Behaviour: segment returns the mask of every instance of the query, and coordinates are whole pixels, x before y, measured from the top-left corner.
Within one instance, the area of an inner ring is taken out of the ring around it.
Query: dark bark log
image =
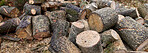
[[[41,4],[46,1],[44,0],[29,0],[29,4]]]
[[[61,3],[55,2],[46,2],[41,5],[43,11],[47,11],[47,9],[55,8],[55,9],[62,5]]]
[[[62,10],[59,10],[50,12],[49,11],[45,12],[45,15],[50,19],[50,23],[53,24],[55,21],[56,23],[57,18],[58,19],[66,20],[66,12]]]
[[[39,7],[41,6],[31,5],[27,3],[25,3],[24,8],[24,12],[29,12],[26,14],[36,15],[34,14],[40,15],[41,13],[41,7]]]
[[[78,12],[78,13],[82,11],[80,8],[72,4],[67,4],[66,7],[74,10]]]
[[[93,14],[90,14],[88,21],[90,28],[90,29],[95,30],[98,32],[101,32],[105,30],[110,28],[116,24],[118,20],[118,16],[116,12],[114,12],[116,11],[108,7],[107,8],[103,8],[99,10],[97,10],[93,12],[91,13]]]
[[[116,4],[115,1],[104,1],[102,0],[97,2],[98,8],[111,7],[109,8],[115,9],[116,8]]]
[[[66,17],[67,15],[67,19],[69,22],[73,22],[78,20],[79,19],[78,14],[79,16],[78,12],[70,8],[66,8],[66,10],[65,10],[67,14]]]
[[[49,28],[50,25],[49,20],[46,16],[42,15],[36,15],[38,16],[34,16],[32,19],[33,29],[33,37],[36,39],[41,40],[42,38],[50,36],[50,26]]]
[[[3,18],[0,14],[0,22],[3,21]]]
[[[90,30],[86,30],[88,31],[84,31],[77,35],[76,40],[76,42],[83,53],[103,53],[103,49],[101,45],[101,39],[99,34],[98,33],[98,32]]]
[[[32,16],[27,16],[29,15],[25,16],[24,17],[21,21],[19,26],[18,26],[16,30],[16,34],[18,38],[21,38],[29,40],[33,40],[32,33],[31,24],[31,20]]]
[[[1,34],[5,34],[10,32],[14,32],[15,31],[17,26],[19,25],[20,21],[20,19],[18,18],[15,18],[8,20],[4,22],[1,22],[0,25],[0,32]]]
[[[148,4],[146,4],[139,6],[138,9],[140,16],[142,16],[144,18],[148,13]]]
[[[1,6],[0,9],[0,14],[10,17],[14,18],[18,16],[19,10],[17,8],[13,7],[5,6]]]
[[[76,21],[78,22],[73,22],[71,26],[69,35],[68,39],[75,44],[76,44],[76,36],[83,31],[84,31],[84,27],[85,27],[83,23],[81,22]]]
[[[118,33],[112,29],[111,29],[109,30],[108,30],[102,33],[101,35],[101,39],[102,45],[103,47],[107,47],[107,45],[108,45],[118,40],[119,40],[118,35]]]
[[[48,50],[53,50],[52,53],[81,53],[79,49],[71,42],[64,36],[63,36],[59,37],[59,38],[55,40],[50,43],[50,48],[49,46],[50,49]]]
[[[135,19],[137,22],[143,25],[145,22],[143,18],[141,17],[139,17]]]
[[[145,44],[143,44],[145,40],[146,42],[146,39],[148,39],[147,33],[148,35],[148,29],[142,25],[138,23],[133,19],[130,17],[126,17],[122,19],[121,19],[118,24],[117,24],[115,28],[117,29],[117,31],[120,35],[123,40],[134,50],[141,50],[137,48],[141,47],[139,48],[143,49],[141,48],[144,48]]]

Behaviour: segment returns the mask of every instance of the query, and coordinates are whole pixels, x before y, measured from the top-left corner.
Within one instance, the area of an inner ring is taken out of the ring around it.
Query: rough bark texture
[[[17,8],[13,7],[5,6],[1,6],[0,9],[0,14],[10,17],[14,18],[18,16],[19,10]]]
[[[147,14],[144,19],[146,21],[144,21],[147,25],[148,23],[148,14]]]
[[[120,39],[116,36],[118,36],[117,32],[112,29],[111,29],[109,30],[108,30],[102,33],[101,36],[101,40],[103,48],[104,47],[108,47],[106,46],[118,40]]]
[[[145,45],[139,45],[143,43],[144,43],[145,40],[148,39],[147,33],[148,35],[148,29],[142,25],[138,23],[133,19],[130,17],[126,17],[122,19],[121,19],[117,25],[116,26],[117,31],[120,35],[123,40],[134,50],[139,50],[136,48],[143,46]]]
[[[81,9],[78,7],[72,4],[67,4],[66,7],[74,10],[78,12],[78,13],[81,12]]]
[[[59,10],[50,12],[49,11],[45,12],[45,15],[48,16],[49,20],[50,18],[50,22],[52,25],[55,21],[56,23],[57,18],[58,19],[66,20],[66,12],[62,10]]]
[[[15,18],[8,20],[4,22],[1,22],[0,25],[0,32],[1,34],[5,34],[10,32],[14,32],[15,31],[17,26],[19,25],[20,21],[20,19],[18,18]]]
[[[104,8],[103,8],[99,10],[97,10],[93,12],[91,13],[93,14],[90,14],[88,21],[90,28],[90,29],[95,30],[98,32],[101,32],[107,29],[108,29],[116,24],[118,20],[118,16],[116,12],[114,12],[116,11],[108,7]]]
[[[135,19],[138,23],[143,24],[141,25],[145,24],[145,22],[143,18],[141,17],[139,17]]]
[[[31,5],[27,3],[25,3],[24,8],[24,12],[29,12],[26,14],[36,15],[34,14],[40,15],[41,13],[41,7],[39,7],[41,6]]]
[[[148,53],[148,52],[142,51],[129,51],[126,53]]]
[[[66,17],[69,22],[73,22],[78,20],[79,19],[78,14],[79,16],[78,12],[70,8],[66,8],[66,10],[65,10],[67,14]]]
[[[29,4],[41,4],[46,1],[44,0],[29,0]]]
[[[57,39],[51,42],[50,45],[49,50],[52,50],[52,53],[81,53],[79,49],[71,42],[64,36],[62,36]]]
[[[148,4],[145,4],[140,6],[139,5],[138,10],[140,15],[144,18],[148,13]]]
[[[36,15],[38,16],[34,16],[32,19],[33,29],[33,37],[36,39],[41,40],[42,38],[50,36],[50,26],[49,28],[50,25],[49,20],[46,16],[42,15]]]
[[[69,35],[68,39],[75,44],[76,44],[76,36],[83,31],[84,31],[84,24],[80,22],[73,22],[71,26]]]
[[[90,30],[86,30],[88,31],[84,31],[77,35],[76,40],[76,42],[83,53],[103,53],[103,49],[101,45],[101,39],[99,34],[98,33],[98,32]]]
[[[59,8],[57,7],[62,5],[63,4],[56,2],[46,2],[41,5],[43,11],[47,11],[48,9],[55,8]]]
[[[3,18],[0,14],[0,23],[3,19]]]
[[[97,2],[98,8],[111,7],[113,9],[115,9],[115,4],[116,6],[115,1],[104,1],[102,0]]]

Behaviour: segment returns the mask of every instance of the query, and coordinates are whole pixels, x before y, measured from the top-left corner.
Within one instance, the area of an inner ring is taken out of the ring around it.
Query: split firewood
[[[118,35],[118,33],[112,29],[111,29],[109,30],[108,30],[102,33],[101,35],[101,39],[102,45],[103,47],[107,47],[107,45],[108,45],[118,40],[119,40]]]
[[[62,10],[58,10],[56,11],[51,11],[53,12],[46,11],[45,14],[50,20],[50,22],[52,25],[55,21],[56,23],[57,18],[58,19],[66,20],[66,12]]]
[[[77,21],[80,22],[84,24],[84,30],[89,30],[90,29],[87,21],[83,19]]]
[[[98,8],[111,7],[109,8],[115,9],[116,8],[116,4],[115,1],[108,1],[100,0],[102,1],[98,1],[96,2],[98,6]]]
[[[101,32],[105,30],[110,28],[116,24],[118,20],[118,16],[116,12],[114,12],[116,11],[108,7],[104,8],[103,8],[99,10],[97,10],[93,12],[91,13],[93,14],[90,14],[88,21],[90,28],[90,29],[95,30],[98,32]]]
[[[76,40],[76,42],[83,53],[103,53],[103,49],[101,45],[101,39],[99,33],[95,31],[91,30],[86,30],[88,31],[84,31],[77,35]]]
[[[138,10],[140,15],[144,18],[148,13],[148,4],[144,4],[140,6],[139,5]]]
[[[15,7],[3,6],[1,6],[0,9],[0,14],[10,17],[14,18],[18,16],[19,10]]]
[[[143,25],[145,22],[143,18],[141,17],[139,17],[135,19],[137,22]]]
[[[0,22],[4,21],[3,20],[3,18],[0,14]]]
[[[42,15],[37,15],[38,16],[34,16],[32,19],[33,31],[33,36],[35,39],[42,40],[42,38],[50,36],[50,26],[49,28],[50,25],[49,20],[46,16]]]
[[[147,49],[148,48],[144,48],[147,47],[148,45],[147,46],[148,42],[147,39],[148,41],[148,35],[147,37],[148,31],[148,29],[139,23],[138,23],[133,19],[130,17],[126,17],[122,19],[118,22],[120,23],[117,23],[116,27],[115,27],[117,31],[120,35],[123,40],[134,50],[141,50],[142,51]]]
[[[76,36],[83,31],[84,31],[84,27],[85,27],[83,23],[81,22],[76,21],[78,22],[73,22],[71,25],[70,31],[68,39],[75,44],[76,44]]]
[[[63,4],[56,2],[46,2],[41,5],[41,6],[43,10],[43,11],[47,11],[49,9],[53,9],[51,8],[56,9],[57,9],[59,5],[60,6]]]
[[[16,30],[16,34],[18,38],[21,38],[29,40],[33,40],[32,33],[31,24],[31,20],[32,16],[26,15],[28,16],[24,16],[24,19],[22,19],[19,26],[18,26]]]
[[[18,18],[15,18],[8,20],[4,22],[1,22],[0,25],[0,32],[1,34],[5,34],[10,32],[14,32],[15,31],[17,26],[19,25],[20,21],[20,19]]]
[[[29,4],[41,4],[46,1],[44,0],[29,0]]]
[[[41,7],[36,5],[31,5],[27,3],[25,3],[24,8],[24,12],[29,12],[26,14],[37,15],[35,14],[40,15],[41,13]]]

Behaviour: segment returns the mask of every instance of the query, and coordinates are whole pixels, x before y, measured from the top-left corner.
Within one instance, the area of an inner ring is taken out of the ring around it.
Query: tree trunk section
[[[98,8],[111,7],[109,8],[115,9],[116,8],[116,4],[115,1],[104,1],[102,0],[97,2]]]
[[[49,28],[50,25],[49,20],[46,16],[42,15],[36,15],[38,16],[34,16],[32,19],[33,29],[33,36],[35,39],[42,40],[42,38],[50,36],[50,26]]]
[[[137,48],[142,48],[140,49],[144,48],[145,44],[144,43],[146,42],[143,42],[147,40],[145,39],[148,39],[147,33],[148,35],[148,29],[142,25],[138,23],[133,19],[130,17],[126,17],[122,19],[118,22],[120,23],[117,23],[116,27],[115,27],[117,31],[120,35],[123,40],[134,50],[141,50]]]
[[[95,30],[98,32],[101,32],[105,30],[110,28],[116,24],[118,20],[118,16],[116,12],[114,12],[116,11],[108,7],[104,8],[103,8],[99,10],[97,10],[93,12],[91,13],[93,14],[90,14],[88,21],[90,28],[90,29]]]
[[[90,30],[86,30],[88,31],[84,31],[77,35],[76,40],[76,42],[83,53],[103,53],[103,49],[101,45],[101,39],[99,34],[98,33],[98,32]]]
[[[46,1],[44,0],[29,0],[29,4],[41,4]]]
[[[14,18],[18,16],[19,12],[19,10],[17,8],[13,7],[5,6],[1,6],[0,9],[0,14],[10,17]]]
[[[148,4],[145,4],[140,6],[139,5],[138,10],[140,15],[144,18],[148,13]]]

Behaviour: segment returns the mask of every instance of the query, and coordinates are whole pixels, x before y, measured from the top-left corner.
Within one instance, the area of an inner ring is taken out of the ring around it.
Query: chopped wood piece
[[[105,30],[110,28],[116,24],[118,20],[118,16],[116,12],[114,12],[116,11],[108,7],[104,8],[103,8],[99,10],[97,10],[93,12],[91,13],[93,14],[90,14],[88,21],[90,28],[90,29],[95,30],[98,32],[101,32]]]
[[[76,42],[83,53],[103,53],[103,49],[101,45],[101,39],[99,33],[95,31],[91,30],[86,30],[88,31],[84,31],[77,35],[76,40]]]
[[[102,1],[98,1],[96,2],[98,6],[98,8],[111,7],[109,8],[115,9],[116,8],[116,4],[115,1],[106,1],[100,0]]]
[[[29,0],[29,4],[41,4],[46,1],[44,0]]]
[[[118,40],[119,40],[118,35],[118,33],[112,29],[106,31],[102,33],[101,34],[101,39],[102,45],[103,47],[107,47],[107,45],[108,45]]]
[[[84,24],[84,30],[89,30],[90,29],[87,21],[83,19],[77,21],[80,22]]]
[[[71,26],[69,35],[68,39],[75,44],[76,44],[76,36],[83,31],[84,31],[84,27],[85,27],[83,23],[81,22],[76,21],[78,22],[73,22]]]
[[[138,23],[133,19],[130,17],[126,17],[122,19],[119,21],[119,24],[118,22],[115,28],[117,29],[117,31],[120,35],[123,40],[134,50],[140,50],[145,48],[142,46],[147,46],[143,43],[146,43],[144,41],[148,42],[145,40],[148,39],[147,33],[148,35],[148,29],[139,23]],[[137,48],[141,47],[140,48],[140,49]]]
[[[10,17],[14,18],[18,16],[19,10],[15,7],[3,6],[1,6],[0,9],[0,14]]]
[[[3,18],[0,14],[0,22],[4,21],[3,20]]]
[[[34,16],[32,19],[33,29],[33,36],[35,39],[42,40],[42,38],[50,36],[50,26],[49,28],[50,25],[49,20],[46,16],[42,15],[36,15],[38,16]]]
[[[20,19],[18,18],[15,18],[8,20],[4,22],[1,22],[0,25],[0,32],[1,34],[5,34],[10,32],[14,32],[15,31],[17,26],[19,25],[20,21]]]
[[[37,15],[35,14],[40,15],[41,13],[41,7],[36,5],[31,5],[27,3],[25,3],[24,8],[24,12],[29,12],[26,14]]]
[[[144,4],[140,6],[139,5],[138,10],[141,17],[142,15],[143,19],[148,13],[148,4]]]
[[[63,36],[59,37],[59,38],[55,40],[50,43],[49,50],[53,52],[51,53],[81,53],[79,49],[71,42],[64,36]]]
[[[48,9],[55,8],[59,8],[57,7],[62,5],[63,4],[56,2],[46,2],[41,5],[41,6],[43,10],[43,11],[47,11]]]
[[[143,18],[141,17],[139,17],[135,19],[137,22],[143,25],[145,22]]]

